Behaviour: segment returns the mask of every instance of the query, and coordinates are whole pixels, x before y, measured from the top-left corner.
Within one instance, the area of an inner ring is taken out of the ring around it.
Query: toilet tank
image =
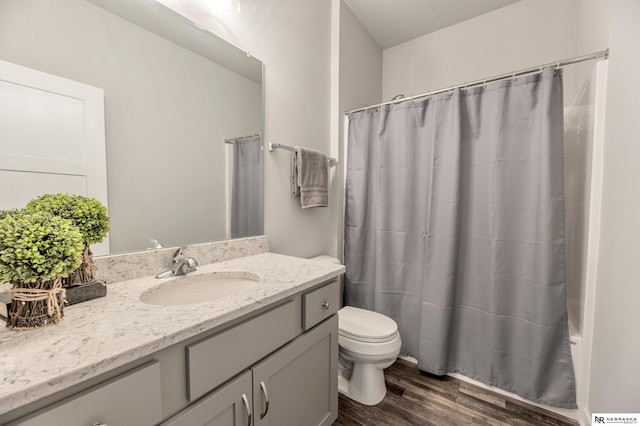
[[[335,264],[342,264],[340,260],[337,258],[331,256],[325,255],[319,255],[321,256],[316,256],[309,259],[313,260],[325,262]]]

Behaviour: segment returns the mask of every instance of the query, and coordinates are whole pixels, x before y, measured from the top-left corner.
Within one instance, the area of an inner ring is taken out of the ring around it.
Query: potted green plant
[[[83,285],[98,281],[96,275],[96,267],[93,261],[93,255],[90,248],[90,244],[100,243],[109,232],[109,219],[106,208],[97,199],[84,196],[64,193],[45,194],[28,202],[24,210],[46,212],[67,219],[71,220],[81,233],[85,245],[80,267],[67,278],[63,280],[63,287],[67,288],[78,285]]]
[[[83,242],[81,233],[74,225],[72,221],[44,212],[12,211],[4,214],[0,221],[0,281],[12,283],[11,293],[12,301],[8,314],[7,326],[12,329],[31,329],[57,323],[62,319],[64,312],[65,291],[62,287],[61,279],[77,269],[82,260]]]
[[[2,219],[8,215],[17,214],[23,211],[20,209],[9,209],[5,210],[0,210],[0,219]]]

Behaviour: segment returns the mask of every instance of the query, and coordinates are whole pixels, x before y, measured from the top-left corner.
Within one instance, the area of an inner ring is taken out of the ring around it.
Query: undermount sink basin
[[[143,292],[140,297],[141,302],[153,305],[182,305],[200,303],[232,296],[258,286],[261,278],[256,274],[239,271],[221,271],[200,275],[188,275],[177,277],[157,285]]]

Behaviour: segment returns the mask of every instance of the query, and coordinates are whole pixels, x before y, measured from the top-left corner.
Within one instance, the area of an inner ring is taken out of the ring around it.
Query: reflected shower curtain
[[[231,207],[231,238],[238,238],[263,234],[263,170],[262,139],[259,135],[246,138],[238,139],[233,143],[233,157]]]
[[[345,228],[346,304],[386,313],[398,323],[403,343],[402,353],[417,358],[421,369],[436,374],[456,372],[538,402],[558,407],[575,408],[575,384],[568,332],[565,285],[563,154],[563,103],[561,70],[545,69],[540,73],[492,83],[484,87],[466,89],[352,114],[349,125]]]

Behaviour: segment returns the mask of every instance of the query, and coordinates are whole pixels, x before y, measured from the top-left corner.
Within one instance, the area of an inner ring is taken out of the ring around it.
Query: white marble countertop
[[[10,331],[4,327],[0,327],[0,414],[7,412],[155,352],[246,314],[339,275],[344,271],[344,266],[269,253],[255,255],[202,266],[188,276],[219,271],[245,271],[259,275],[262,279],[258,290],[252,289],[230,297],[196,304],[172,306],[152,306],[139,301],[140,293],[162,282],[158,279],[148,277],[109,284],[107,296],[65,308],[65,315],[61,323],[40,329],[25,331]]]

